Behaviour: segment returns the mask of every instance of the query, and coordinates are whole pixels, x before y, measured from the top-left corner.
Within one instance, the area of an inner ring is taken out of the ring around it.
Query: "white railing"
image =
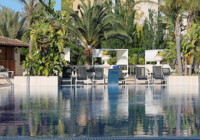
[[[11,81],[8,76],[4,74],[0,74],[0,77],[3,77],[5,80],[6,78],[6,80],[10,86],[13,86],[14,85]]]

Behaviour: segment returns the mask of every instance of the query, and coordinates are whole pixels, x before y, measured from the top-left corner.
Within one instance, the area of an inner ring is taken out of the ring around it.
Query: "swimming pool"
[[[13,88],[9,87],[0,88],[0,136],[6,137],[19,136],[64,137],[144,137],[179,136],[183,137],[187,136],[191,137],[200,135],[200,108],[199,87],[183,86],[163,86],[159,85],[153,86],[135,86],[131,85],[123,86],[105,86],[101,85],[93,86],[82,86],[38,87],[22,87],[18,86]]]

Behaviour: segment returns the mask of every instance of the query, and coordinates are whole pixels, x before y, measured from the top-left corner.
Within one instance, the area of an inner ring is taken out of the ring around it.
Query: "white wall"
[[[137,23],[141,25],[144,23],[145,18],[148,18],[149,14],[149,9],[151,9],[157,11],[158,11],[158,5],[156,4],[154,4],[159,2],[159,0],[150,0],[152,1],[156,3],[154,3],[146,2],[142,2],[136,5],[135,8],[137,12],[136,22]],[[141,0],[136,0],[139,1]]]
[[[168,76],[167,81],[167,85],[170,86],[199,86],[199,81],[198,76]]]
[[[14,85],[17,86],[27,86],[30,82],[31,87],[32,85],[37,86],[58,86],[59,82],[58,76],[15,76],[14,79]]]

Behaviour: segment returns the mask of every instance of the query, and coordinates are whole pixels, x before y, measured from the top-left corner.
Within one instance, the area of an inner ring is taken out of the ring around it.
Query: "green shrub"
[[[117,61],[116,57],[112,57],[108,60],[108,64],[113,65],[115,65]]]
[[[138,55],[137,54],[133,54],[132,57],[129,57],[129,64],[135,65],[133,64],[138,64]]]
[[[145,64],[145,62],[144,58],[140,57],[138,60],[138,63],[141,64]]]

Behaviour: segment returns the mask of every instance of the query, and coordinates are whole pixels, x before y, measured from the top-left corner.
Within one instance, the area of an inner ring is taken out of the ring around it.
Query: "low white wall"
[[[59,77],[57,76],[15,76],[14,79],[14,85],[17,86],[28,86],[26,85],[30,82],[31,87],[32,85],[37,86],[58,86],[59,81]]]
[[[173,85],[180,86],[178,85],[184,86],[182,85],[189,86],[198,86],[199,84],[199,80],[198,76],[168,76],[167,79],[167,85],[172,86],[170,85],[175,86]]]
[[[192,85],[188,86],[184,85],[185,86],[168,86],[168,93],[169,97],[177,97],[177,96],[181,98],[182,97],[186,97],[193,98],[190,96],[196,97],[194,96],[198,97],[199,95],[199,86],[190,86]]]

